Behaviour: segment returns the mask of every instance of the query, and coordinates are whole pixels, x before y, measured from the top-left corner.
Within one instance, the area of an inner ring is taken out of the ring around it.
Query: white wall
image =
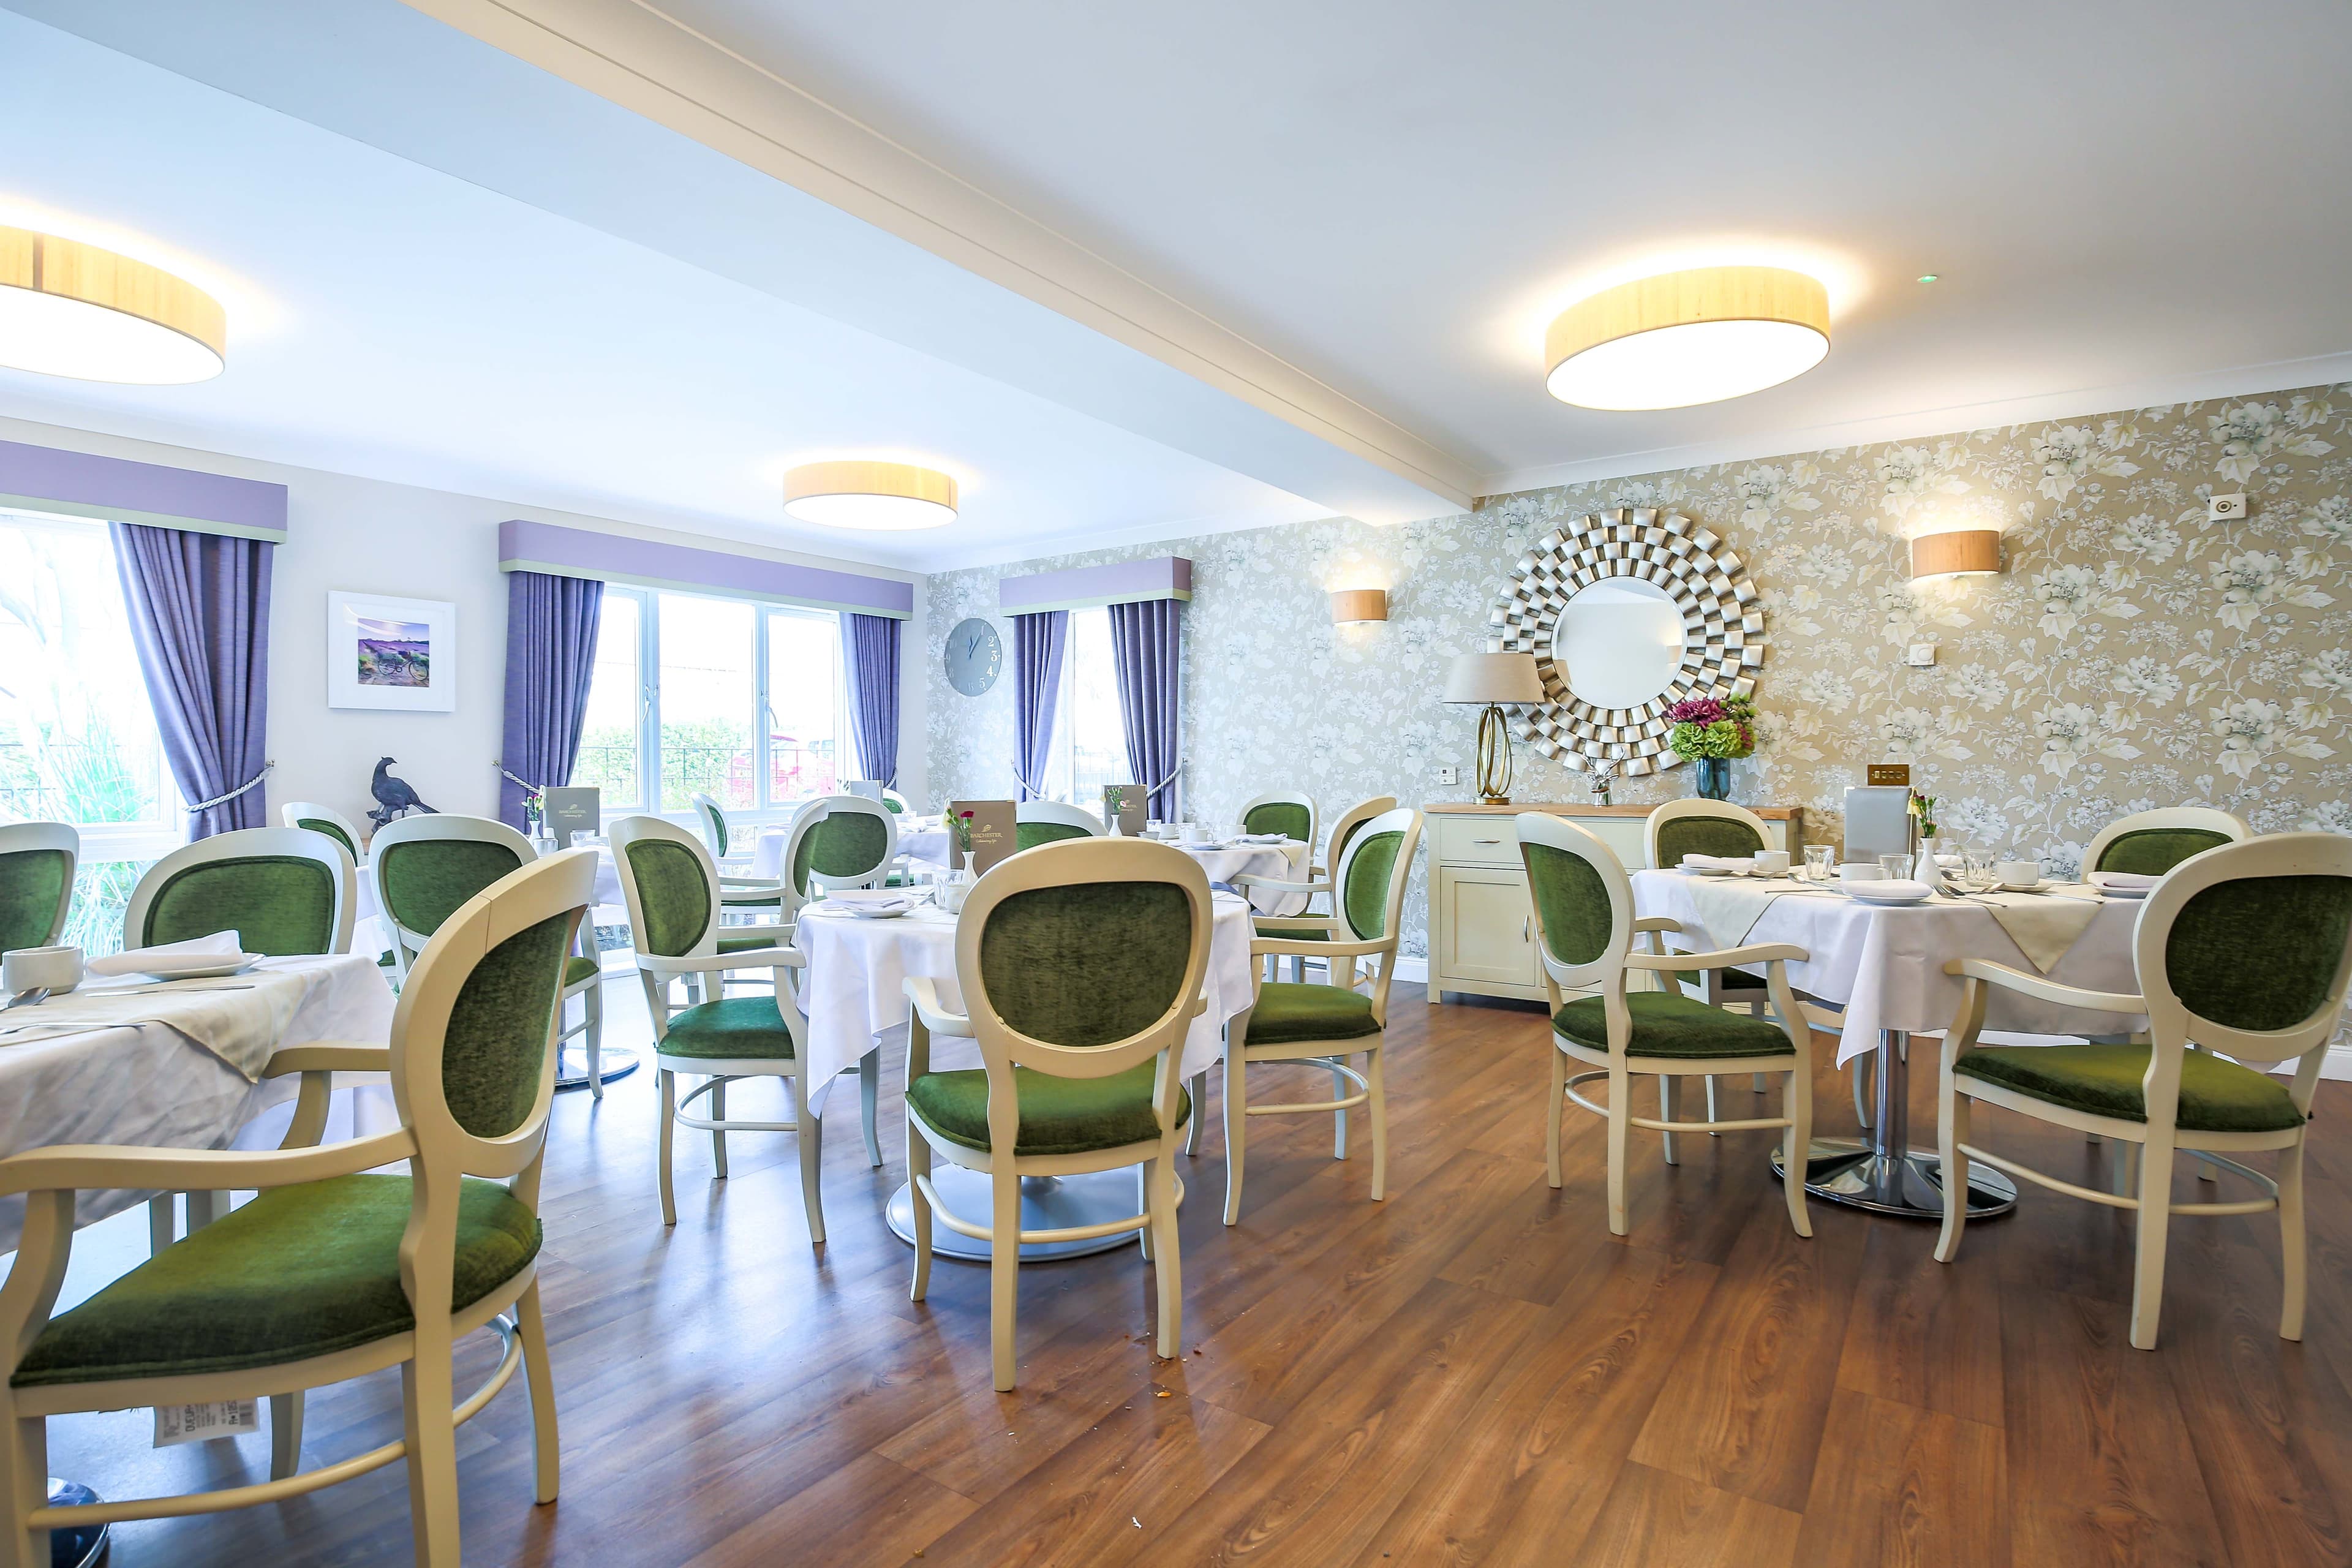
[[[498,567],[498,524],[512,517],[691,544],[917,582],[916,616],[902,653],[901,771],[919,780],[925,723],[921,587],[915,574],[474,496],[428,489],[1,417],[0,438],[280,483],[289,489],[289,540],[277,551],[272,590],[268,755],[278,764],[267,786],[273,826],[282,801],[320,801],[357,818],[373,804],[368,786],[378,757],[395,757],[394,772],[440,811],[481,815],[495,813],[503,714],[506,584]],[[329,709],[326,703],[326,594],[338,589],[450,601],[457,605],[458,690],[454,713],[418,713]]]

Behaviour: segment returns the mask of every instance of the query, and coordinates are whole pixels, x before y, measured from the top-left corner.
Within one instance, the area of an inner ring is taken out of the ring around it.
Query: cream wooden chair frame
[[[368,840],[352,819],[343,813],[320,802],[294,801],[281,805],[281,826],[290,828],[302,828],[305,820],[315,820],[331,823],[349,838],[349,846],[356,859],[367,852]]]
[[[1284,917],[1286,924],[1318,925],[1330,933],[1331,941],[1254,937],[1252,943],[1253,1008],[1265,983],[1260,959],[1271,955],[1323,957],[1331,967],[1331,984],[1350,992],[1358,988],[1357,963],[1377,960],[1369,977],[1372,1016],[1381,1032],[1350,1039],[1246,1044],[1248,1013],[1228,1021],[1223,1065],[1223,1113],[1227,1162],[1226,1226],[1237,1224],[1244,1184],[1248,1116],[1329,1112],[1335,1117],[1334,1159],[1347,1159],[1347,1112],[1355,1106],[1367,1105],[1372,1142],[1371,1199],[1385,1198],[1386,1149],[1384,1080],[1385,1026],[1400,940],[1402,902],[1423,826],[1423,813],[1406,807],[1374,816],[1349,840],[1330,883],[1343,890],[1357,855],[1367,843],[1393,830],[1402,835],[1385,895],[1383,937],[1369,941],[1359,939],[1344,915]],[[1327,1067],[1333,1078],[1333,1098],[1328,1101],[1250,1104],[1245,1074],[1251,1063],[1307,1063]],[[1334,892],[1335,906],[1344,911],[1344,892]],[[1360,1070],[1351,1064],[1359,1053],[1367,1059]]]
[[[378,915],[389,938],[397,984],[404,984],[415,956],[429,940],[430,933],[420,933],[401,925],[392,913],[393,902],[386,879],[385,852],[404,843],[422,841],[492,842],[516,854],[520,865],[529,865],[540,857],[531,840],[502,821],[457,814],[434,814],[401,817],[381,828],[371,845],[368,873],[373,884]],[[564,988],[562,1001],[583,1000],[583,1022],[560,1029],[557,1047],[576,1036],[583,1037],[589,1084],[593,1099],[604,1098],[601,1053],[603,1022],[602,970],[597,974]],[[584,922],[574,954],[594,958],[593,920]]]
[[[733,1131],[796,1132],[803,1200],[813,1247],[825,1242],[821,1191],[822,1121],[810,1109],[805,1061],[811,1027],[799,997],[806,956],[791,946],[793,925],[720,927],[719,879],[706,846],[697,836],[663,818],[638,815],[615,820],[607,831],[633,931],[649,931],[628,846],[654,838],[681,845],[697,854],[710,894],[709,917],[690,952],[670,958],[637,951],[635,960],[653,1026],[661,1117],[657,1155],[658,1185],[664,1226],[677,1224],[672,1169],[674,1128],[679,1126],[710,1132],[716,1180],[728,1178],[726,1134]],[[662,1048],[671,1018],[670,981],[751,969],[770,970],[776,1005],[793,1038],[795,1053],[793,1058],[725,1058],[666,1054]],[[792,1098],[795,1119],[790,1121],[730,1121],[726,1110],[727,1085],[735,1079],[772,1076],[782,1080]],[[869,1050],[859,1061],[862,1121],[870,1165],[882,1163],[876,1122],[879,1065],[877,1051]],[[721,933],[732,938],[756,936],[770,939],[767,946],[721,955],[716,948]],[[679,1099],[675,1083],[680,1072],[707,1079]],[[693,1114],[694,1102],[708,1096],[709,1117]]]
[[[0,856],[24,852],[61,851],[67,856],[66,873],[57,906],[49,920],[44,942],[37,945],[54,945],[58,942],[69,919],[72,897],[79,868],[79,832],[70,825],[50,822],[30,822],[0,826]]]
[[[1605,843],[1580,826],[1549,815],[1528,813],[1514,818],[1524,861],[1526,845],[1546,846],[1585,860],[1601,879],[1611,903],[1612,934],[1601,955],[1585,963],[1570,963],[1555,957],[1543,931],[1540,900],[1535,900],[1535,932],[1550,1008],[1557,1013],[1565,989],[1596,989],[1601,997],[1610,1048],[1595,1051],[1553,1031],[1546,1152],[1548,1181],[1556,1189],[1562,1185],[1561,1126],[1565,1100],[1604,1118],[1607,1123],[1607,1199],[1611,1233],[1627,1235],[1625,1193],[1628,1133],[1635,1127],[1662,1133],[1782,1129],[1786,1168],[1801,1175],[1811,1131],[1811,1034],[1786,977],[1784,963],[1806,960],[1806,950],[1786,943],[1755,944],[1699,953],[1666,952],[1661,939],[1682,929],[1672,918],[1636,918],[1630,879],[1622,863]],[[1669,975],[1758,962],[1764,964],[1777,1022],[1788,1038],[1793,1060],[1778,1055],[1751,1058],[1629,1058],[1632,1026],[1625,980],[1630,970]],[[1786,1075],[1783,1117],[1678,1121],[1674,1088],[1680,1077],[1738,1072]],[[1632,1079],[1636,1071],[1661,1079],[1662,1118],[1654,1120],[1632,1114]],[[1791,1225],[1800,1237],[1811,1236],[1801,1178],[1783,1183]],[[1580,1084],[1602,1079],[1610,1084],[1609,1104],[1598,1105],[1576,1091]],[[1658,951],[1643,954],[1631,951],[1633,938],[1650,933]],[[1566,1070],[1571,1058],[1595,1069],[1571,1075]]]
[[[310,829],[281,827],[231,830],[175,848],[151,866],[135,885],[125,910],[123,944],[126,949],[147,945],[143,934],[149,911],[160,889],[173,877],[191,867],[224,860],[267,856],[316,859],[330,868],[335,889],[329,953],[348,953],[355,918],[355,865],[351,856],[331,837]]]
[[[1232,885],[1248,897],[1251,890],[1307,895],[1307,907],[1298,917],[1253,913],[1253,928],[1259,935],[1278,935],[1266,928],[1291,925],[1313,920],[1312,907],[1314,894],[1332,894],[1331,868],[1355,834],[1369,821],[1398,807],[1397,796],[1386,795],[1369,798],[1346,810],[1332,825],[1327,844],[1318,850],[1311,846],[1307,879],[1304,882],[1244,874],[1235,878]],[[1307,960],[1293,957],[1293,981],[1303,983]],[[1266,961],[1277,978],[1279,959]]]
[[[1309,816],[1306,841],[1309,847],[1311,861],[1313,847],[1318,842],[1321,823],[1320,813],[1314,797],[1301,792],[1274,791],[1259,795],[1244,802],[1237,811],[1234,821],[1237,830],[1246,832],[1249,814],[1259,806],[1270,805],[1295,805],[1304,806]]]
[[[416,1563],[423,1568],[460,1568],[456,1432],[526,1366],[533,1419],[536,1502],[557,1498],[559,1447],[551,1373],[533,1262],[464,1311],[450,1311],[461,1176],[498,1178],[535,1211],[555,1071],[553,1010],[531,1110],[504,1137],[478,1138],[459,1126],[442,1095],[441,1070],[446,1031],[466,980],[491,949],[518,932],[568,911],[575,931],[594,895],[595,855],[577,850],[524,867],[459,909],[429,943],[400,996],[388,1046],[322,1042],[278,1050],[265,1076],[301,1075],[294,1124],[279,1151],[252,1152],[110,1146],[58,1146],[0,1159],[0,1195],[26,1195],[24,1237],[0,1297],[0,1568],[50,1568],[50,1528],[217,1512],[299,1496],[405,1459]],[[196,1190],[270,1189],[358,1173],[405,1159],[412,1169],[415,1205],[399,1251],[403,1289],[415,1312],[415,1329],[352,1349],[249,1371],[13,1388],[7,1381],[48,1320],[68,1268],[78,1191],[135,1188]],[[273,1402],[273,1479],[222,1490],[61,1508],[46,1505],[47,1417],[64,1414],[267,1396]],[[404,1438],[307,1473],[298,1473],[299,1421],[279,1422],[306,1390],[400,1366],[406,1426]],[[335,1071],[389,1072],[403,1125],[394,1132],[317,1147]],[[454,1395],[453,1344],[485,1327],[499,1335],[503,1354],[488,1379],[460,1404]]]
[[[2291,1341],[2302,1338],[2306,1290],[2303,1167],[2309,1124],[2281,1131],[2200,1131],[2177,1127],[2184,1055],[2199,1047],[2262,1068],[2290,1059],[2297,1064],[2288,1094],[2307,1119],[2327,1047],[2340,1022],[2352,967],[2352,945],[2347,945],[2323,1005],[2305,1023],[2279,1031],[2245,1032],[2195,1016],[2169,986],[2166,949],[2177,917],[2196,895],[2221,883],[2246,879],[2314,875],[2352,878],[2352,839],[2330,833],[2303,832],[2260,837],[2207,850],[2182,862],[2149,894],[2136,921],[2133,942],[2139,994],[2089,992],[1983,960],[1958,961],[1945,967],[1965,979],[1961,1007],[1942,1046],[1937,1131],[1948,1196],[1936,1258],[1953,1261],[1966,1224],[1965,1205],[1950,1196],[1965,1191],[1969,1162],[1974,1159],[2053,1191],[2137,1214],[2130,1343],[2147,1351],[2156,1344],[2170,1217],[2177,1215],[2227,1215],[2277,1211],[2281,1226],[2284,1290],[2280,1336]],[[1955,1072],[1956,1063],[1976,1047],[1992,986],[2062,1005],[2149,1016],[2150,1065],[2142,1083],[2145,1122],[2088,1113]],[[1980,1102],[2135,1147],[2138,1159],[2118,1163],[2116,1193],[2097,1193],[1971,1144],[1971,1102]],[[2177,1205],[2170,1198],[2176,1153],[2186,1150],[2252,1183],[2267,1195],[2254,1200]],[[2275,1179],[2227,1156],[2267,1150],[2280,1153]]]
[[[898,815],[915,815],[914,808],[910,800],[897,789],[886,785],[881,793],[886,806],[896,805]]]
[[[707,793],[696,792],[689,795],[689,803],[698,829],[717,865],[730,873],[738,872],[749,860],[749,854],[736,843],[739,837],[721,804]],[[728,847],[720,848],[722,838]]]
[[[1048,799],[1039,798],[1017,803],[1015,810],[1016,824],[1046,824],[1081,828],[1091,837],[1109,837],[1103,820],[1084,807]]]
[[[820,796],[807,803],[793,818],[780,863],[783,901],[780,907],[782,922],[789,925],[815,891],[882,887],[900,862],[898,817],[882,804],[862,796],[844,794]],[[824,819],[837,813],[858,813],[880,818],[886,828],[884,854],[871,869],[852,875],[834,876],[810,869],[810,890],[802,890],[794,885],[793,872],[803,841]]]
[[[2232,842],[2242,842],[2256,837],[2251,825],[2237,815],[2209,806],[2181,806],[2152,809],[2127,815],[2106,825],[2092,838],[2082,859],[2082,871],[2085,877],[2098,866],[2101,856],[2111,842],[2127,834],[2149,830],[2190,829],[2220,833]]]
[[[907,1143],[915,1237],[911,1300],[925,1300],[931,1267],[933,1218],[965,1237],[991,1242],[992,1386],[1005,1392],[1015,1386],[1015,1324],[1020,1245],[1078,1240],[1137,1231],[1155,1272],[1158,1356],[1171,1360],[1181,1353],[1181,1292],[1175,1160],[1185,1128],[1178,1117],[1182,1051],[1191,1021],[1201,1013],[1213,921],[1211,889],[1200,864],[1171,847],[1144,840],[1108,837],[1055,842],[1005,858],[972,887],[958,921],[955,949],[959,986],[970,1012],[957,1015],[942,1005],[934,979],[915,976],[905,983],[912,1011],[905,1083],[909,1087],[929,1071],[932,1037],[975,1038],[989,1079],[989,1140],[995,1149],[1015,1149],[1020,1123],[1016,1066],[1063,1078],[1098,1079],[1127,1070],[1148,1059],[1156,1062],[1153,1103],[1159,1134],[1147,1141],[1077,1154],[998,1157],[935,1136],[911,1110],[907,1114]],[[1103,882],[1162,882],[1181,888],[1191,907],[1191,947],[1184,974],[1167,1010],[1151,1025],[1123,1040],[1090,1048],[1064,1047],[1022,1034],[990,1007],[981,945],[991,911],[1011,897],[1034,889]],[[1115,1170],[1140,1166],[1143,1213],[1087,1226],[1033,1232],[1019,1228],[1022,1178]],[[942,1202],[931,1176],[935,1156],[991,1176],[992,1217],[984,1226],[957,1215]]]

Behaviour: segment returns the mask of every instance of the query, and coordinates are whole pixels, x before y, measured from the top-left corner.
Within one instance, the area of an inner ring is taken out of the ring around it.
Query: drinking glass
[[[1907,880],[1912,877],[1915,856],[1906,853],[1887,853],[1877,856],[1877,862],[1884,879],[1889,880]]]
[[[1807,845],[1803,848],[1805,879],[1814,882],[1827,882],[1832,876],[1835,847],[1828,845]]]
[[[1999,878],[1995,868],[1995,857],[1988,852],[1971,850],[1964,857],[1963,884],[1969,890],[1976,892],[1989,891],[1999,885]]]

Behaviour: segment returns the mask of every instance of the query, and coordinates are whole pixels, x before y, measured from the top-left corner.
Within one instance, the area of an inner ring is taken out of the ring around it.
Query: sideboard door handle
[[[1473,841],[1475,845],[1486,846],[1498,845],[1503,841],[1498,838],[1480,838]]]
[[[1523,944],[1531,941],[1531,917],[1523,918],[1523,925],[1522,937]]]

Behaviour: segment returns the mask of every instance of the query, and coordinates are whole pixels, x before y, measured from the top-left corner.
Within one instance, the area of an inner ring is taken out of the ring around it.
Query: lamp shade
[[[1388,597],[1385,589],[1337,590],[1329,595],[1333,621],[1337,624],[1386,621],[1389,617]]]
[[[791,469],[784,478],[784,510],[796,519],[824,526],[874,531],[908,531],[944,526],[956,521],[959,486],[950,475],[906,464],[877,461],[844,460],[809,464]]]
[[[19,228],[0,226],[0,365],[71,378],[133,384],[184,384],[218,375],[224,368],[226,337],[225,311],[214,298],[179,278],[141,261],[86,244]]]
[[[1916,579],[1940,575],[1996,574],[2000,569],[2000,531],[1987,529],[1948,531],[1919,536],[1912,542],[1912,577]]]
[[[1789,380],[1820,363],[1830,347],[1826,288],[1816,279],[1787,268],[1748,266],[1704,268],[1638,279],[1588,297],[1557,317],[1546,333],[1547,389],[1564,402],[1595,409],[1631,410],[1685,406],[1740,396]]]
[[[1486,704],[1493,703],[1530,704],[1544,701],[1545,695],[1533,655],[1523,652],[1482,652],[1457,655],[1450,665],[1443,700],[1449,702]]]

